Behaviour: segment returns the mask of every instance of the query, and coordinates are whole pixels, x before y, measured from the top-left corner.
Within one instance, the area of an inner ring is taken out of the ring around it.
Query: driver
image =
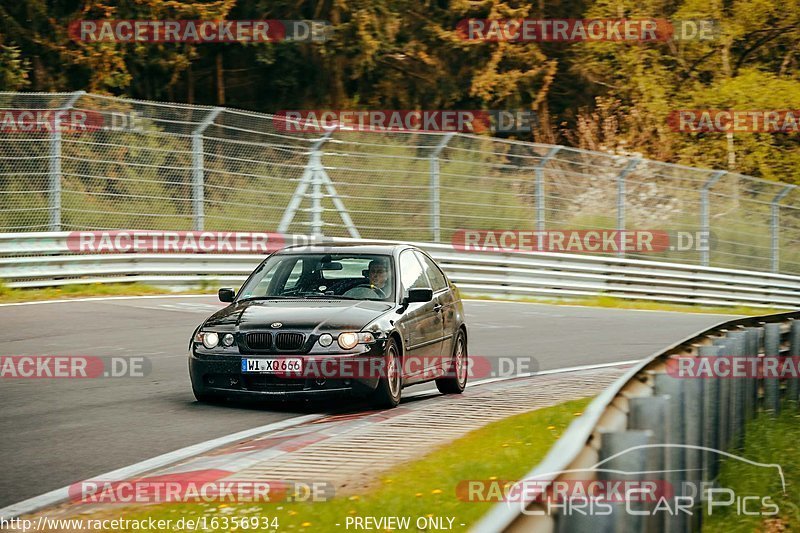
[[[389,282],[389,271],[388,264],[385,260],[379,259],[375,259],[369,262],[367,279],[369,283],[363,283],[346,291],[344,295],[359,298],[373,298],[377,296],[382,299],[387,297],[391,290],[391,286]]]

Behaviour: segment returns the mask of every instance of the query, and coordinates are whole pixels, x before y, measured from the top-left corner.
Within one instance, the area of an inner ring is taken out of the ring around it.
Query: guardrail
[[[775,416],[789,399],[793,408],[800,408],[800,379],[794,375],[781,381],[771,375],[762,378],[751,374],[732,379],[721,377],[691,378],[677,371],[679,358],[759,357],[763,368],[765,358],[792,356],[794,366],[800,356],[800,311],[782,314],[730,320],[698,333],[652,356],[632,369],[596,398],[569,428],[540,464],[531,470],[520,483],[535,484],[536,490],[518,490],[513,502],[499,502],[472,530],[481,532],[502,531],[572,532],[625,531],[671,532],[700,530],[703,514],[697,512],[697,499],[693,498],[693,514],[683,513],[652,512],[654,502],[611,502],[609,514],[548,513],[544,492],[556,482],[568,480],[605,481],[620,480],[664,482],[680,496],[685,487],[711,483],[718,476],[723,452],[742,446],[747,423],[762,409]],[[640,515],[630,514],[624,505],[631,505]],[[621,471],[637,474],[626,478]]]
[[[513,297],[571,298],[604,295],[625,299],[637,299],[686,304],[791,308],[800,307],[800,276],[610,257],[536,252],[491,253],[461,251],[447,245],[426,243],[413,243],[429,252],[463,291],[468,294]],[[27,288],[89,283],[116,283],[135,282],[183,288],[213,284],[238,285],[263,258],[264,254],[179,253],[77,253],[67,245],[69,232],[0,233],[0,277],[9,287]],[[332,238],[321,242],[391,242]],[[307,241],[308,237],[300,236],[294,240]]]

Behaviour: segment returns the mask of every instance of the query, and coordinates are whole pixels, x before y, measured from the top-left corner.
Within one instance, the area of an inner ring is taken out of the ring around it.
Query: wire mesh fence
[[[106,229],[268,231],[449,243],[462,230],[525,231],[572,230],[652,230],[710,235],[709,247],[665,248],[656,253],[624,252],[627,257],[744,269],[800,274],[800,191],[794,187],[742,175],[562,147],[458,133],[344,131],[297,133],[286,127],[285,118],[231,109],[132,100],[81,93],[0,93],[0,232]],[[26,112],[36,120],[19,120]]]

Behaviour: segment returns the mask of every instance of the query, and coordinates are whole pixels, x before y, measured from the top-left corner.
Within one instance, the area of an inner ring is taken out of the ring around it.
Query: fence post
[[[771,377],[764,375],[764,406],[766,411],[773,417],[777,417],[780,411],[779,381],[778,377]],[[781,325],[777,323],[770,323],[765,325],[764,352],[765,358],[771,357],[778,358],[780,354],[780,343]],[[773,368],[778,368],[777,363]],[[766,369],[766,360],[764,362]]]
[[[543,250],[543,233],[545,230],[546,224],[545,205],[546,205],[544,172],[544,168],[547,164],[560,150],[562,146],[553,146],[535,167],[536,187],[536,230],[538,233],[537,250]]]
[[[780,246],[779,239],[779,202],[796,186],[788,185],[774,197],[771,202],[771,260],[771,266],[772,272],[777,273],[779,272],[779,250]]]
[[[622,232],[624,232],[626,227],[625,198],[626,200],[626,178],[638,165],[642,161],[638,157],[629,161],[625,168],[617,175],[617,230],[620,234],[619,239],[620,239],[619,248],[617,255],[621,257],[625,256],[625,250],[624,246],[625,240],[622,236]]]
[[[433,238],[433,242],[437,243],[441,243],[441,211],[440,188],[440,171],[439,156],[442,151],[447,145],[455,134],[455,132],[451,132],[446,134],[433,150],[429,157],[430,176],[431,222]]]
[[[203,134],[206,129],[224,108],[214,107],[198,126],[192,131],[192,197],[193,219],[193,229],[196,231],[204,231],[204,157]]]
[[[322,201],[322,193],[320,176],[322,168],[320,151],[315,150],[311,157],[312,161],[311,186],[311,200],[310,219],[311,235],[315,237],[321,237],[323,224],[322,216],[323,212]]]
[[[727,173],[727,171],[716,171],[705,183],[702,187],[700,192],[701,208],[700,218],[701,226],[701,234],[705,237],[707,243],[710,230],[709,199],[709,189]],[[710,260],[710,252],[707,245],[701,251],[701,264],[708,267]]]
[[[324,210],[321,202],[325,196],[322,191],[323,185],[352,238],[359,239],[360,235],[336,190],[322,163],[323,145],[330,140],[337,128],[330,128],[319,138],[313,141],[309,153],[309,158],[301,177],[278,225],[278,232],[287,233],[291,224],[305,197],[310,195],[306,192],[310,186],[312,207],[308,210],[311,218],[310,223],[312,235],[316,238],[322,236],[322,228],[324,224],[322,217]]]
[[[85,91],[78,91],[71,94],[65,103],[58,110],[54,115],[51,136],[50,148],[48,189],[49,207],[49,231],[61,231],[62,227],[62,183],[61,185],[62,171],[61,165],[62,157],[62,147],[61,112],[71,109],[79,98],[85,94]]]

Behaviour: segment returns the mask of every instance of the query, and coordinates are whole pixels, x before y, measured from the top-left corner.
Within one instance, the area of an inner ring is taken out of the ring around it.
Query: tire
[[[435,380],[437,388],[442,394],[461,394],[464,390],[466,386],[468,374],[468,354],[466,337],[463,330],[459,329],[454,342],[452,358],[448,369],[444,377]]]
[[[398,347],[394,339],[390,338],[385,345],[384,366],[386,369],[385,376],[380,378],[378,385],[370,398],[370,404],[376,408],[393,408],[400,404],[402,392],[401,360]]]

